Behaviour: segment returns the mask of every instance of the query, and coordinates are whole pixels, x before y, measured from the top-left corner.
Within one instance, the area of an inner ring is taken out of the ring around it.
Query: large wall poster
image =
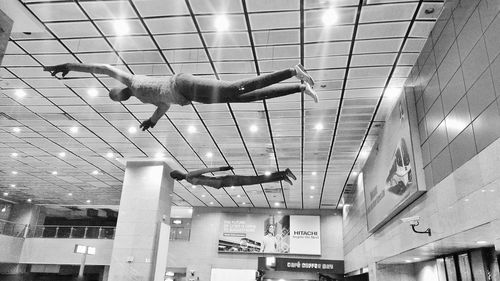
[[[221,227],[221,232],[219,237],[218,250],[219,253],[265,253],[288,254],[321,255],[320,222],[320,216],[278,215],[270,215],[260,214],[244,215],[227,213],[222,216]]]
[[[364,191],[368,229],[369,231],[373,231],[377,229],[389,220],[401,210],[416,199],[425,189],[425,184],[417,184],[417,174],[414,156],[413,141],[416,137],[411,135],[410,126],[410,121],[413,116],[414,112],[411,107],[412,105],[407,104],[407,99],[403,93],[386,120],[385,125],[366,162],[362,175],[362,182]]]

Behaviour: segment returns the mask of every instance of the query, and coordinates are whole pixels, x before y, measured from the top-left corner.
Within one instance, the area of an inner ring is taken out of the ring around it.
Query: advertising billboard
[[[403,94],[399,99],[393,109],[387,117],[385,123],[384,127],[377,140],[366,162],[365,167],[358,181],[362,186],[364,190],[367,222],[369,231],[374,231],[385,223],[406,206],[415,200],[421,193],[425,191],[425,185],[422,180],[417,183],[417,178],[420,178],[420,172],[417,173],[413,143],[415,139],[415,135],[412,136],[410,128],[415,117],[412,105],[407,103],[407,97]],[[417,143],[418,153],[421,152]]]
[[[320,216],[280,215],[276,215],[254,214],[250,215],[232,214],[228,213],[222,217],[221,228],[219,239],[218,248],[218,253],[266,253],[289,254],[317,255],[321,255],[320,222]]]

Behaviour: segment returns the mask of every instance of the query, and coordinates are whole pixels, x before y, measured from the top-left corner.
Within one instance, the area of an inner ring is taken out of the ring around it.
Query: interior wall
[[[346,272],[369,266],[386,258],[483,224],[488,224],[491,233],[500,233],[500,174],[498,170],[500,163],[500,99],[500,43],[500,0],[450,0],[445,3],[444,9],[413,69],[405,88],[406,92],[415,96],[419,128],[420,137],[425,171],[425,179],[428,191],[380,229],[373,233],[367,231],[363,191],[360,187],[356,192],[354,202],[344,207],[344,247]],[[401,223],[400,217],[421,216],[420,229],[432,228],[432,236],[415,234],[407,223]]]
[[[238,208],[232,209],[194,208],[192,217],[190,241],[170,241],[167,265],[170,267],[182,267],[187,268],[187,273],[191,270],[195,270],[195,276],[200,278],[200,280],[210,280],[211,272],[211,268],[232,269],[240,269],[257,270],[257,262],[258,254],[238,254],[234,253],[219,254],[217,246],[221,227],[222,215],[228,212],[270,214],[274,214],[279,210],[248,208],[249,209]],[[310,256],[309,258],[315,258],[339,260],[343,260],[342,235],[342,220],[340,212],[331,210],[326,211],[312,210],[283,210],[283,215],[290,215],[294,214],[307,215],[320,215],[321,239],[321,256]],[[285,255],[281,255],[284,257],[297,257],[308,258],[308,256]]]

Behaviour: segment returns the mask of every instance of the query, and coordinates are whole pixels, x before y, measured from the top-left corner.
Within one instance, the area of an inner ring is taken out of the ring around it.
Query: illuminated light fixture
[[[57,155],[59,155],[59,157],[63,158],[64,156],[65,158],[66,154],[65,152],[61,152]]]
[[[86,203],[91,203],[91,200],[86,200]]]
[[[99,173],[99,171],[97,170],[95,170],[90,173],[93,175],[98,175]]]
[[[92,88],[90,89],[88,89],[87,94],[91,97],[97,97],[98,95],[98,91],[96,89]]]
[[[324,128],[322,123],[317,123],[314,128],[318,131],[320,131]]]
[[[483,192],[483,193],[487,191],[483,189],[480,191]]]
[[[161,152],[159,152],[155,154],[155,158],[163,158],[166,156]]]
[[[202,199],[203,198],[207,196],[204,194],[201,195]]]
[[[192,185],[192,188],[195,189],[198,187],[196,185]]]
[[[114,154],[112,152],[108,152],[106,155],[106,157],[111,158],[113,158]]]
[[[393,87],[389,87],[388,89],[387,87],[384,93],[384,96],[391,99],[396,99],[401,94],[402,90],[402,88]]]
[[[50,174],[55,175],[59,174],[58,173],[57,171],[54,171]]]
[[[174,276],[174,272],[169,271],[164,274],[167,276],[173,277]]]
[[[130,29],[128,24],[123,20],[115,20],[113,23],[113,25],[116,35],[121,36],[126,35],[129,33]]]
[[[27,199],[27,202],[30,203],[32,202],[32,199]]]
[[[1,212],[6,212],[6,206],[4,206],[1,210]]]
[[[26,92],[24,90],[20,89],[17,89],[15,93],[18,98],[22,98],[26,96]]]
[[[14,184],[10,184],[11,189],[12,188],[15,188],[17,186]]]
[[[412,259],[416,261],[422,260],[420,258],[416,257]]]
[[[8,196],[10,194],[8,192],[4,192],[3,195],[4,196]]]
[[[359,156],[362,158],[368,158],[369,154],[369,151],[363,150],[361,151]]]
[[[241,195],[239,194],[238,193],[237,198],[241,198]]]
[[[479,240],[481,241],[476,241],[477,244],[488,244],[488,242],[483,240]]]
[[[315,197],[312,195],[310,195],[310,199],[313,199]]]
[[[406,263],[411,263],[413,261],[409,260],[405,260]]]
[[[250,132],[254,133],[258,131],[258,126],[254,125],[251,125],[249,129],[250,131]]]
[[[214,27],[215,27],[217,31],[221,32],[223,31],[227,31],[229,28],[229,21],[227,17],[223,15],[218,15],[214,22]]]
[[[215,203],[213,202],[208,203],[211,205],[212,205]]]
[[[17,157],[18,155],[18,153],[15,153],[15,152],[10,155],[13,157]]]
[[[275,202],[274,205],[275,206],[280,206],[280,203],[279,202]]]
[[[16,127],[15,127],[12,129],[14,133],[18,133],[22,130],[20,128]]]
[[[70,132],[74,134],[78,133],[79,128],[77,127],[71,127],[70,130]]]
[[[135,134],[137,132],[137,128],[135,127],[130,127],[129,126],[128,131],[130,134]]]
[[[310,189],[313,190],[315,189],[315,186],[310,186]]]
[[[195,126],[191,125],[187,128],[188,133],[193,134],[197,132],[197,128]]]
[[[266,176],[270,176],[271,174],[271,172],[269,171],[265,171],[264,174]]]
[[[182,222],[182,221],[178,219],[174,220],[173,219],[173,223],[178,225],[183,223]]]
[[[469,199],[464,199],[465,202],[469,202]]]
[[[212,158],[213,157],[213,153],[212,152],[208,152],[204,155],[208,158]]]
[[[233,189],[235,189],[235,186],[231,186],[230,188]]]
[[[330,8],[323,13],[322,20],[323,24],[328,27],[334,25],[337,21],[338,19],[337,14],[335,9],[331,8]]]
[[[355,171],[354,170],[351,174],[354,176],[357,176],[359,174]]]
[[[242,205],[246,205],[246,202],[242,202]]]
[[[83,245],[75,244],[74,253],[77,253],[87,255],[95,255],[96,253],[96,249],[95,247],[87,246]]]
[[[17,171],[13,171],[11,172],[13,175],[17,175],[19,173]]]
[[[68,196],[73,196],[73,194],[72,193],[68,193]]]
[[[312,176],[316,176],[317,174],[317,172],[311,172],[311,173]]]

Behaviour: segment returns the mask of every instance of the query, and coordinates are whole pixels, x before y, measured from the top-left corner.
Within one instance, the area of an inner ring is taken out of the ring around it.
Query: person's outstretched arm
[[[222,171],[233,170],[233,167],[229,166],[223,166],[225,167],[210,168],[200,169],[195,171],[189,172],[188,171],[187,177],[191,177],[201,175],[205,173]]]
[[[119,81],[127,86],[131,86],[132,74],[128,73],[110,65],[106,64],[95,64],[73,63],[67,63],[53,66],[48,66],[44,67],[44,71],[49,71],[53,77],[54,76],[59,73],[62,73],[62,77],[64,77],[71,71],[90,73],[97,74],[102,74],[107,75]]]
[[[150,128],[154,128],[154,127],[158,121],[166,112],[170,107],[170,105],[168,104],[162,104],[160,105],[159,105],[153,114],[150,118],[141,123],[140,128],[142,128],[142,131],[144,131]]]

